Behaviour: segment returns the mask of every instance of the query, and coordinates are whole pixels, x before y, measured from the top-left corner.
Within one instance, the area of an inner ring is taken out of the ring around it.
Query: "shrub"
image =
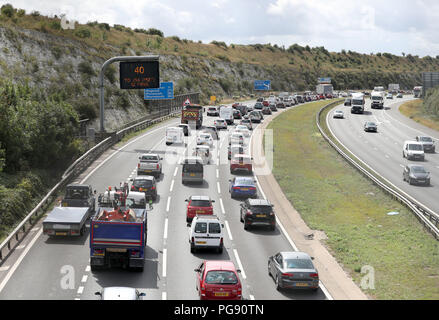
[[[23,17],[26,13],[27,12],[23,9],[19,9],[17,12],[17,16],[19,17]]]
[[[90,62],[88,61],[82,61],[82,62],[78,64],[78,70],[79,72],[87,75],[94,76],[95,74],[95,72]]]
[[[59,21],[55,20],[53,21],[51,21],[50,26],[49,24],[50,28],[51,28],[55,30],[59,30],[61,29],[61,25]]]
[[[75,33],[74,33],[77,37],[82,38],[90,38],[91,36],[91,35],[90,31],[86,28],[82,27],[75,31]]]
[[[1,14],[10,18],[14,16],[15,11],[12,5],[10,4],[5,4],[0,8]]]
[[[211,43],[212,44],[213,44],[219,47],[223,47],[223,48],[227,49],[227,46],[225,42],[221,42],[213,40]]]
[[[102,23],[98,24],[99,28],[105,30],[109,31],[110,29],[110,25],[107,23]]]
[[[149,28],[147,32],[147,34],[154,35],[156,35],[160,37],[164,37],[164,36],[163,32],[157,29],[153,28]]]
[[[40,12],[38,11],[32,11],[31,14],[32,17],[39,17],[40,16]]]

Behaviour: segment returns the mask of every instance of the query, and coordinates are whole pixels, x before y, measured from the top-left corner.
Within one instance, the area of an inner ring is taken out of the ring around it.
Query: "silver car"
[[[96,292],[94,294],[100,296],[101,300],[142,300],[141,296],[142,297],[145,296],[145,293],[140,293],[137,289],[129,287],[106,287],[108,288],[103,288],[102,291]]]
[[[339,110],[336,110],[333,115],[333,118],[339,118],[343,119],[344,117],[344,115],[343,111]]]
[[[280,252],[268,258],[268,273],[274,280],[276,284],[276,289],[279,290],[286,288],[297,289],[308,289],[316,292],[319,288],[319,277],[317,269],[313,266],[312,259],[307,253],[299,252]]]

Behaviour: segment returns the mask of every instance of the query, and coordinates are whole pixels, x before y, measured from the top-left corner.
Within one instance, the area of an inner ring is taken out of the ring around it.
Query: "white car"
[[[218,130],[223,129],[227,129],[228,125],[227,127],[227,122],[223,119],[218,119],[214,120],[214,125]]]
[[[183,128],[179,127],[169,127],[167,128],[166,129],[166,145],[177,144],[183,144],[184,142],[184,133]]]
[[[229,135],[229,145],[235,144],[244,145],[244,135],[242,133],[238,132],[233,132],[233,133]]]
[[[197,249],[215,249],[217,253],[222,253],[224,244],[223,241],[223,225],[219,219],[216,215],[197,215],[193,218],[189,232],[189,237],[190,249],[192,253],[195,253]]]
[[[425,158],[424,149],[422,143],[415,141],[406,141],[404,142],[403,151],[403,158],[407,158],[409,160],[413,159],[414,160],[422,160],[422,162]]]
[[[344,114],[343,111],[339,110],[335,110],[337,111],[334,111],[333,118],[339,118],[343,119],[344,118]]]
[[[140,293],[137,289],[129,287],[107,287],[102,289],[102,291],[95,292],[95,295],[100,296],[101,300],[141,300],[141,297],[145,296],[145,293]]]
[[[210,133],[209,133],[202,132],[198,134],[197,139],[197,145],[207,145],[211,147],[213,146],[213,139]]]
[[[235,128],[234,132],[242,133],[244,136],[245,137],[250,137],[251,134],[246,125],[239,125]]]

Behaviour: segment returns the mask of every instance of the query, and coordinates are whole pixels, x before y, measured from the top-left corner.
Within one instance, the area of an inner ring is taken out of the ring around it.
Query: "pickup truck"
[[[109,268],[117,266],[137,271],[143,271],[144,267],[145,249],[147,241],[147,212],[143,194],[141,201],[136,201],[137,197],[134,197],[133,192],[128,192],[128,187],[124,186],[123,191],[116,189],[115,192],[108,191],[99,197],[99,206],[97,212],[92,218],[90,226],[90,262],[91,270],[94,271],[105,268]]]
[[[143,154],[139,157],[139,161],[137,170],[137,174],[140,175],[152,175],[156,177],[156,178],[160,177],[160,176],[162,172],[162,167],[161,160],[164,160],[157,154]]]
[[[91,185],[71,184],[66,187],[66,192],[60,206],[53,209],[48,215],[43,222],[43,233],[52,236],[82,236],[85,232],[86,227],[85,224],[88,219],[95,210],[95,195],[96,191],[92,192]]]

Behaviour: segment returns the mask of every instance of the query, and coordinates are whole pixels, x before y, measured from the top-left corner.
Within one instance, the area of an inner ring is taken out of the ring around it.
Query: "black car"
[[[373,122],[366,122],[364,125],[364,131],[369,132],[377,132],[377,125]]]
[[[352,104],[352,99],[351,98],[347,98],[346,100],[345,98],[344,106],[351,106]]]
[[[281,101],[279,102],[277,102],[276,105],[277,108],[286,108],[285,103]]]
[[[182,128],[185,136],[189,136],[189,125],[185,124],[179,124],[178,127]]]
[[[275,104],[270,104],[269,107],[270,108],[272,112],[274,112],[278,111],[278,110]]]
[[[233,112],[233,115],[234,119],[242,119],[242,116],[241,111],[235,109]]]
[[[408,165],[404,167],[403,176],[403,180],[408,182],[410,185],[415,184],[421,184],[430,185],[430,172],[427,172],[423,165]]]
[[[156,200],[157,196],[157,188],[156,181],[155,177],[151,176],[144,176],[140,175],[133,179],[132,180],[131,191],[144,192],[147,198],[151,198],[154,202]]]
[[[244,223],[244,229],[247,230],[252,226],[260,225],[267,226],[272,230],[275,230],[276,221],[275,216],[273,209],[273,205],[267,200],[263,199],[248,199],[243,203],[241,204],[240,215],[240,221]]]
[[[266,115],[271,115],[272,113],[272,111],[270,107],[269,106],[266,106],[262,109],[262,113]]]

